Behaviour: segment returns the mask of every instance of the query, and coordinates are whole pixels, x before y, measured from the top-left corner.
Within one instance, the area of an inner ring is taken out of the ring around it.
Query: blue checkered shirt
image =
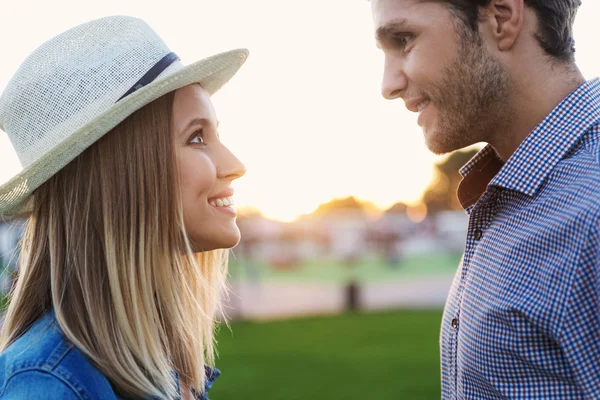
[[[501,162],[492,148],[487,146],[460,171],[464,178],[459,188],[459,197],[469,216],[465,251],[446,304],[440,337],[443,399],[600,399],[600,80],[596,79],[585,83],[561,102],[522,143],[506,163]]]

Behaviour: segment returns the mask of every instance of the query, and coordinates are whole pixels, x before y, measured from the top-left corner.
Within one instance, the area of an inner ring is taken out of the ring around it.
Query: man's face
[[[382,94],[386,99],[402,98],[410,111],[419,113],[418,124],[422,127],[427,147],[434,153],[441,154],[456,150],[478,142],[488,142],[505,126],[509,112],[506,102],[510,79],[503,65],[486,50],[479,36],[461,23],[449,10],[447,4],[442,1],[404,0],[372,0],[372,8],[378,46],[384,51],[385,61]]]

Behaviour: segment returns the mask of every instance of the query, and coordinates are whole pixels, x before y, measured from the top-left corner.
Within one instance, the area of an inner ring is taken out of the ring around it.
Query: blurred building
[[[465,241],[468,219],[464,211],[443,211],[416,221],[405,212],[396,207],[374,218],[357,209],[342,209],[330,211],[323,215],[312,214],[303,216],[293,222],[286,223],[268,219],[258,214],[237,219],[243,238],[235,251],[237,255],[280,268],[291,268],[309,259],[324,258],[344,261],[351,263],[364,257],[381,256],[393,263],[399,261],[403,255],[416,255],[440,252],[462,252]]]

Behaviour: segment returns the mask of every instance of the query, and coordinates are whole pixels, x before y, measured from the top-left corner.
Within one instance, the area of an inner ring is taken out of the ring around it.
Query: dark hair
[[[573,62],[575,50],[573,35],[573,24],[577,10],[581,4],[581,0],[524,0],[525,5],[530,7],[537,13],[539,24],[539,30],[536,35],[538,41],[545,52],[560,61],[569,62]],[[477,32],[480,15],[480,8],[489,5],[491,0],[445,0],[448,4],[451,10],[462,22]]]

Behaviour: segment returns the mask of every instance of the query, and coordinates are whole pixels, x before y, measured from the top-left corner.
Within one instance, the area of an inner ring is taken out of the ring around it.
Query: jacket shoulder
[[[71,382],[64,381],[59,377],[50,372],[34,369],[20,371],[10,376],[3,387],[0,393],[0,399],[5,400],[37,400],[54,399],[77,400],[90,399],[91,397],[79,391],[71,385]]]
[[[0,399],[35,399],[39,392],[39,398],[59,398],[52,393],[64,393],[65,398],[86,399],[100,398],[105,399],[117,399],[107,379],[83,354],[75,345],[65,338],[51,311],[36,321],[23,335],[16,340],[0,354]]]

